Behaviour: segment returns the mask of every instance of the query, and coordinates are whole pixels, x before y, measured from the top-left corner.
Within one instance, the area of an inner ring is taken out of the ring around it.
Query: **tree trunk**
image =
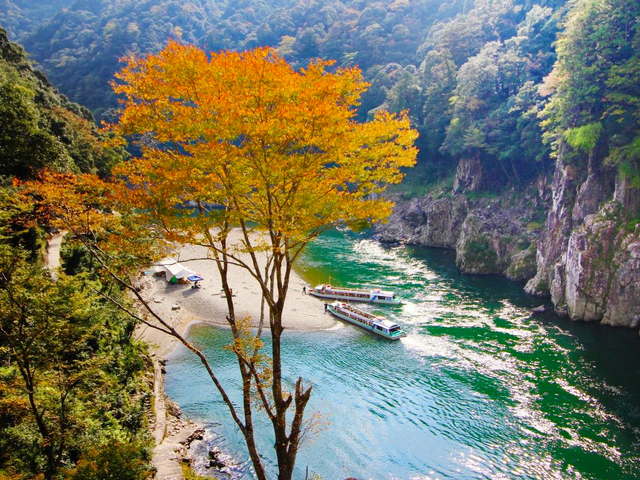
[[[54,447],[52,435],[49,431],[35,402],[34,389],[35,383],[29,367],[21,365],[18,361],[19,370],[24,380],[28,395],[31,410],[35,420],[44,445],[44,450],[47,460],[47,466],[45,476],[48,480],[53,477],[57,469],[57,465],[55,460]]]
[[[294,396],[290,393],[283,393],[282,382],[281,336],[283,331],[282,322],[283,301],[278,301],[270,313],[271,319],[272,343],[273,378],[273,391],[275,410],[275,416],[273,423],[275,438],[275,448],[278,461],[278,480],[292,480],[293,472],[301,438],[303,414],[311,394],[311,388],[304,390],[301,377],[297,380]],[[287,412],[294,398],[295,411],[289,435],[287,431]]]

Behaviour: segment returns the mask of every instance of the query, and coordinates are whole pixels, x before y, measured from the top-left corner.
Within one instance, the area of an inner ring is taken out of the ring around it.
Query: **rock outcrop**
[[[569,238],[566,252],[559,258],[555,266],[550,291],[552,300],[558,312],[565,314],[574,320],[600,321],[604,324],[637,328],[640,324],[640,227],[629,213],[634,212],[614,199],[603,205],[597,213],[586,216],[581,225],[573,230]]]
[[[535,277],[528,282],[525,289],[528,293],[536,295],[548,295],[554,273],[555,265],[566,249],[573,222],[573,203],[576,193],[576,182],[575,178],[577,174],[576,167],[572,165],[565,165],[559,160],[556,167],[552,184],[552,204],[545,225],[538,242],[536,257],[537,257],[537,271]]]
[[[500,208],[499,203],[495,202],[483,208],[477,208],[471,211],[464,221],[456,247],[456,262],[459,268],[466,273],[483,274],[505,274],[516,280],[527,279],[536,272],[523,267],[522,260],[525,256],[531,242],[527,232],[527,224],[520,218],[518,210]],[[517,255],[519,266],[515,265]]]
[[[377,238],[384,242],[394,242],[457,250],[456,263],[463,272],[473,274],[503,274],[514,280],[527,280],[535,274],[535,249],[531,247],[537,237],[535,232],[528,230],[528,226],[536,214],[531,198],[525,197],[516,200],[514,192],[502,198],[484,198],[472,199],[463,194],[438,197],[430,196],[400,204],[396,208],[388,223],[377,228]]]
[[[585,220],[583,225],[572,232],[568,243],[567,250],[562,259],[557,265],[551,288],[552,300],[557,310],[565,312],[572,318],[577,318],[589,321],[602,321],[606,307],[609,287],[612,275],[611,262],[615,253],[618,225],[616,217],[600,215],[590,215]]]
[[[601,168],[593,154],[589,157],[586,177],[574,163],[565,162],[562,153],[558,157],[551,187],[552,199],[545,226],[537,245],[537,272],[535,277],[527,283],[525,289],[528,293],[536,295],[548,295],[563,289],[558,283],[561,279],[556,280],[556,285],[552,286],[554,279],[563,276],[564,261],[563,256],[567,251],[572,232],[583,224],[587,216],[596,213],[612,195],[614,182],[612,172]]]
[[[602,323],[608,325],[640,328],[640,226],[636,225],[632,234],[628,234],[622,238],[615,253],[613,263],[615,270],[611,278],[608,294],[608,300]]]
[[[470,192],[480,191],[484,184],[484,178],[482,164],[480,158],[476,157],[461,159],[458,164],[453,187],[453,193]]]
[[[557,312],[575,320],[600,321],[605,324],[637,328],[640,323],[640,232],[636,224],[640,207],[640,192],[630,186],[624,178],[616,175],[615,169],[600,164],[597,156],[592,152],[585,173],[559,155],[552,185],[552,201],[544,230],[537,244],[537,274],[526,285],[526,292],[539,295],[550,294]]]
[[[560,151],[552,181],[541,176],[524,195],[511,191],[499,196],[483,195],[477,191],[482,186],[482,167],[471,160],[461,161],[456,172],[453,192],[411,200],[397,206],[388,224],[378,228],[377,235],[380,240],[456,250],[456,263],[462,272],[474,274],[502,274],[514,280],[528,280],[525,290],[532,295],[550,295],[557,312],[575,320],[596,321],[604,324],[636,328],[640,326],[640,191],[619,175],[614,167],[605,165],[593,151],[582,167],[575,159],[570,163]],[[542,211],[547,215],[544,227],[537,221]]]

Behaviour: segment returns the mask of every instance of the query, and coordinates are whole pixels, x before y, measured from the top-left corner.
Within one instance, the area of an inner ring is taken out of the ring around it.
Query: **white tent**
[[[173,260],[164,260],[154,267],[154,270],[159,271],[165,270],[165,274],[166,280],[172,283],[174,283],[183,278],[195,275],[193,271]]]

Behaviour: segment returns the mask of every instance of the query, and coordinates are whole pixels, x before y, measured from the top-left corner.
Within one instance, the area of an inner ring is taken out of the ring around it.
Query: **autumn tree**
[[[242,406],[232,404],[204,355],[183,338],[179,339],[201,358],[243,435],[258,478],[268,478],[255,443],[253,406],[257,403],[273,424],[279,479],[291,479],[298,449],[305,432],[304,413],[312,392],[299,377],[291,393],[283,384],[281,355],[284,307],[293,265],[307,244],[327,229],[343,223],[358,228],[388,216],[392,203],[378,196],[389,183],[398,183],[402,177],[401,168],[414,165],[416,153],[413,143],[416,137],[405,114],[395,115],[380,111],[370,123],[355,122],[355,107],[367,86],[357,69],[328,70],[332,63],[317,60],[298,72],[268,48],[241,53],[207,54],[198,48],[171,43],[157,55],[129,57],[113,88],[124,97],[124,108],[118,123],[110,127],[116,133],[141,138],[142,156],[119,166],[114,172],[115,180],[104,192],[87,202],[86,192],[102,188],[97,180],[86,177],[84,186],[72,181],[74,195],[57,186],[54,178],[40,192],[56,218],[81,236],[106,269],[115,256],[97,244],[108,238],[119,246],[136,237],[123,229],[117,237],[107,232],[126,221],[156,236],[160,242],[189,242],[207,246],[219,270],[227,301],[229,323],[234,340],[231,347],[238,359],[243,397]],[[265,315],[254,321],[255,330],[237,316],[227,273],[231,264],[245,268],[260,286]],[[147,309],[153,325],[171,335],[179,335],[145,303],[122,272],[112,271],[114,278],[133,292]],[[261,353],[263,331],[268,330],[272,339],[269,358]],[[86,211],[80,213],[60,205],[84,203]],[[234,228],[241,240],[233,244],[230,235]],[[99,220],[98,210],[111,221]],[[128,254],[140,253],[139,245]],[[80,226],[88,218],[91,226]]]
[[[269,49],[210,55],[194,47],[171,43],[159,54],[142,59],[130,58],[114,89],[125,96],[125,109],[116,128],[117,133],[144,135],[143,157],[123,165],[115,173],[125,180],[127,206],[145,212],[146,221],[174,237],[188,231],[200,237],[218,263],[228,301],[228,320],[234,334],[245,396],[244,421],[237,423],[245,436],[257,474],[262,469],[252,436],[251,395],[254,388],[273,425],[280,479],[291,478],[303,427],[302,419],[311,391],[299,378],[292,394],[282,384],[281,340],[283,331],[282,316],[293,264],[309,241],[328,228],[344,222],[355,224],[381,219],[390,213],[390,201],[373,199],[387,184],[401,180],[400,167],[412,166],[416,152],[412,146],[415,136],[405,116],[395,117],[382,111],[371,123],[354,123],[355,106],[366,87],[357,69],[340,69],[333,73],[326,71],[331,62],[314,62],[298,73]],[[270,376],[261,375],[258,366],[261,329],[245,343],[240,341],[244,335],[236,317],[226,273],[230,262],[244,266],[260,285],[272,341]],[[229,246],[229,227],[238,225],[242,234],[241,245]],[[187,215],[174,207],[192,201],[195,205]],[[249,254],[250,262],[244,262],[237,249]],[[288,410],[293,409],[293,420],[287,421]]]

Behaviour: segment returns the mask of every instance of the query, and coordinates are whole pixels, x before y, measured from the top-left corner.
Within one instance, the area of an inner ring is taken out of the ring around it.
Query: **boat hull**
[[[378,298],[374,295],[369,297],[356,297],[347,295],[343,295],[338,293],[323,293],[320,291],[313,290],[309,290],[308,293],[318,298],[330,300],[334,300],[350,302],[370,303],[392,305],[400,305],[401,301],[399,300],[386,300]]]
[[[381,330],[376,329],[375,326],[369,326],[362,323],[350,317],[335,309],[334,305],[327,305],[327,310],[333,315],[341,319],[384,338],[391,340],[398,340],[406,334],[402,331],[398,334],[390,335],[385,332]]]

